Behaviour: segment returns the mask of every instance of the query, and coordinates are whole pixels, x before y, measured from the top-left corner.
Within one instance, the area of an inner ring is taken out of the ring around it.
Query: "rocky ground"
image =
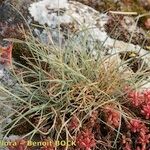
[[[144,17],[137,20],[139,15],[143,13],[147,13],[150,9],[150,0],[144,0],[134,1],[134,3],[130,0],[123,0],[122,2],[115,0],[107,0],[109,1],[101,0],[70,0],[69,2],[66,0],[61,0],[59,4],[59,10],[58,7],[57,2],[48,0],[36,1],[32,0],[23,0],[19,1],[15,0],[10,1],[0,0],[0,43],[2,48],[8,46],[6,41],[3,39],[10,38],[16,38],[21,40],[25,38],[23,34],[20,29],[23,28],[26,33],[32,33],[34,37],[38,38],[41,42],[45,43],[49,43],[51,38],[54,43],[57,43],[65,47],[65,43],[70,37],[80,42],[85,35],[86,34],[81,31],[86,30],[87,42],[88,47],[88,51],[92,52],[94,57],[97,58],[97,53],[99,49],[95,43],[96,43],[104,47],[100,54],[104,57],[110,55],[115,54],[115,60],[118,63],[131,58],[133,59],[127,64],[130,74],[135,73],[139,70],[150,69],[150,39],[148,31],[150,27],[148,20],[149,16]],[[21,59],[20,59],[23,54],[28,55],[24,49],[18,52],[18,48],[14,43],[13,52],[13,59],[21,63]],[[131,15],[124,13],[119,14],[115,14],[115,12],[109,12],[111,11],[124,11],[137,12],[137,15]],[[143,88],[150,88],[150,83],[144,85]],[[149,81],[150,74],[148,74],[144,82]],[[5,84],[3,80],[1,80],[1,84]],[[38,27],[34,25],[37,23]],[[45,28],[41,27],[43,24]],[[2,69],[0,68],[3,72],[3,66]]]

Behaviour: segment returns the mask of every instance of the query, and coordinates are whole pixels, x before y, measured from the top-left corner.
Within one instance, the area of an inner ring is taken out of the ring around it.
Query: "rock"
[[[83,30],[89,30],[87,31],[88,33],[90,29],[94,31],[89,33],[93,33],[94,34],[90,36],[99,36],[97,33],[96,35],[97,29],[94,28],[96,28],[96,24],[100,24],[99,20],[100,16],[100,15],[98,12],[91,8],[80,3],[76,2],[67,2],[67,0],[61,1],[63,2],[59,4],[60,10],[59,12],[59,10],[56,2],[52,1],[50,4],[50,1],[46,0],[31,4],[30,8],[29,6],[29,11],[31,15],[34,19],[35,22],[36,20],[39,24],[46,25],[50,28],[53,39],[58,39],[54,41],[59,41],[64,42],[62,41],[68,38],[72,35],[72,37],[75,33],[80,32]],[[58,29],[60,29],[60,35],[58,35],[59,33]],[[60,37],[59,38],[59,39],[56,38]]]
[[[22,35],[20,31],[19,26],[25,25],[24,21],[20,15],[20,14],[17,13],[10,4],[5,2],[6,3],[1,3],[0,6],[0,13],[1,11],[0,16],[1,20],[0,25],[0,41],[4,38],[22,38],[23,35]]]
[[[97,57],[97,51],[101,53],[104,57],[107,53],[108,55],[116,54],[120,55],[121,52],[130,52],[130,51],[138,53],[138,57],[134,58],[129,61],[128,66],[134,71],[132,72],[137,72],[142,66],[142,69],[149,68],[150,66],[150,56],[149,52],[139,46],[143,46],[143,41],[145,40],[145,45],[149,45],[149,39],[144,40],[146,37],[145,31],[142,28],[138,27],[133,17],[125,16],[114,16],[105,14],[101,14],[93,9],[80,3],[66,0],[60,5],[61,14],[58,13],[57,3],[50,3],[46,0],[44,0],[39,2],[31,4],[29,8],[29,11],[34,20],[43,25],[46,24],[50,27],[50,31],[53,39],[58,43],[59,40],[62,43],[68,39],[67,34],[70,37],[74,36],[75,33],[77,36],[74,41],[78,41],[81,45],[80,41],[86,36],[88,50],[92,52]],[[94,47],[94,43],[99,43],[97,44],[101,46],[101,51],[99,47]],[[117,22],[118,24],[116,29],[113,28]],[[85,28],[87,32],[82,32],[83,28]],[[60,24],[60,35],[58,30]],[[43,32],[45,36],[44,30],[41,35],[39,31],[40,38]],[[47,42],[49,40],[45,38]],[[102,48],[103,44],[104,48]],[[43,12],[44,13],[38,13]]]
[[[147,63],[141,58],[140,58],[138,53],[130,51],[124,51],[126,52],[121,52],[119,53],[120,55],[121,60],[126,61],[128,66],[132,69],[134,73],[135,73],[140,70],[143,71],[147,71],[148,67]]]
[[[71,1],[75,1],[85,4],[83,5],[87,5],[102,13],[106,11],[107,10],[116,10],[120,9],[120,1],[118,0],[106,0],[108,1],[104,0],[73,0]]]
[[[5,47],[9,46],[9,42],[3,39],[11,38],[23,40],[25,39],[24,31],[27,34],[29,31],[29,24],[32,19],[30,17],[28,10],[29,5],[32,3],[32,0],[20,0],[22,1],[14,0],[4,0],[4,1],[0,3],[0,19],[1,17],[0,26],[0,47]],[[14,42],[12,55],[16,62],[23,63],[25,62],[22,57],[23,55],[25,56],[29,56],[29,52],[26,45],[21,43],[15,43]]]
[[[63,33],[65,32],[70,34],[71,35],[77,34],[83,30],[83,27],[87,32],[89,36],[89,41],[93,41],[94,42],[98,41],[101,43],[106,42],[103,44],[111,50],[110,48],[117,49],[117,52],[124,51],[137,51],[142,48],[138,45],[142,45],[144,40],[146,37],[146,35],[143,29],[136,26],[136,22],[135,21],[132,17],[124,16],[109,16],[106,14],[101,14],[95,10],[89,7],[77,2],[70,1],[68,2],[67,0],[63,1],[63,4],[60,4],[61,10],[63,9],[63,13],[59,14],[57,8],[58,7],[56,3],[51,3],[47,0],[44,0],[39,2],[31,4],[29,8],[29,11],[34,20],[43,25],[46,24],[49,26],[52,31],[56,29],[58,30],[60,24],[60,34],[61,34],[60,38],[66,38]],[[112,29],[113,30],[116,23],[119,25],[115,31],[111,33]],[[145,53],[145,50],[143,49],[143,53]],[[131,39],[131,43],[127,43],[130,41]],[[85,33],[83,33],[79,35],[79,36],[83,34]]]
[[[108,34],[111,38],[115,38],[117,40],[121,40],[125,42],[134,44],[135,45],[139,45],[145,47],[149,45],[150,45],[150,42],[146,35],[145,31],[141,28],[137,26],[136,20],[132,17],[121,15],[111,15],[109,18],[108,22],[105,24],[105,28]]]

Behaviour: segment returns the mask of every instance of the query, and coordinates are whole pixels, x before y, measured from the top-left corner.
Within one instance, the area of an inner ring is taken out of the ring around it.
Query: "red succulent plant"
[[[150,103],[142,105],[142,109],[141,112],[145,117],[146,119],[150,119]]]
[[[141,144],[142,148],[142,150],[146,150],[146,145],[150,143],[150,134],[144,131],[140,131],[139,138],[138,139],[138,143]]]
[[[72,129],[76,129],[79,125],[79,121],[76,115],[73,115],[73,116],[70,121],[69,124],[69,129],[74,130]]]
[[[137,133],[135,132],[140,132],[141,128],[143,125],[143,124],[140,120],[136,119],[132,119],[130,122],[129,126],[128,126],[132,132]]]
[[[16,143],[14,147],[13,145],[8,146],[8,149],[11,150],[29,150],[27,147],[27,141],[23,139],[17,139],[19,140],[12,141],[12,143]]]
[[[137,107],[141,105],[144,101],[144,96],[141,92],[135,91],[130,92],[128,93],[128,97],[131,102],[133,105],[133,106]]]
[[[146,90],[143,92],[146,105],[147,104],[149,104],[150,102],[150,90],[146,89],[148,90]]]
[[[117,109],[116,106],[106,106],[104,110],[106,121],[109,125],[115,128],[118,128],[119,127],[120,119],[120,115],[119,111],[115,110]]]
[[[94,134],[89,129],[85,129],[81,131],[80,131],[77,136],[76,138],[76,142],[77,146],[81,149],[90,150],[94,147],[96,146],[96,142],[94,136]]]
[[[123,150],[132,150],[131,147],[131,139],[130,138],[123,135],[122,138]]]

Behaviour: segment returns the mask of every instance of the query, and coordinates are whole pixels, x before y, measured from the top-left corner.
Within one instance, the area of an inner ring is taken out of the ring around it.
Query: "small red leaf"
[[[1,57],[0,55],[1,58],[0,63],[3,64],[7,65],[11,65],[12,61],[12,52],[13,44],[11,43],[6,47],[1,47],[0,45],[1,53]]]

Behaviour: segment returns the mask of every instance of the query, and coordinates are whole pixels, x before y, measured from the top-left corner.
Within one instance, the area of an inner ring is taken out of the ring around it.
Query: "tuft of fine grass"
[[[13,70],[15,76],[19,86],[18,90],[12,88],[0,87],[3,92],[8,94],[8,98],[11,102],[12,120],[11,124],[5,126],[3,131],[5,139],[10,133],[22,135],[31,139],[37,134],[41,136],[47,136],[53,140],[63,139],[68,140],[74,138],[68,125],[73,115],[75,114],[79,121],[79,125],[75,132],[76,133],[82,128],[84,127],[92,112],[98,110],[103,110],[104,107],[110,105],[114,105],[119,107],[117,111],[121,111],[122,116],[124,112],[121,107],[123,99],[121,98],[123,94],[122,92],[124,88],[128,83],[132,83],[131,78],[130,78],[124,74],[125,70],[120,70],[120,66],[112,56],[104,56],[97,59],[90,53],[84,52],[85,47],[70,43],[66,46],[62,47],[58,47],[57,45],[46,45],[29,36],[27,36],[24,42],[27,46],[32,56],[24,56],[27,65],[20,64],[16,63],[17,69]],[[120,127],[116,132],[117,134],[114,143],[115,145],[120,133]],[[6,105],[6,100],[2,102],[5,107],[11,107]]]

